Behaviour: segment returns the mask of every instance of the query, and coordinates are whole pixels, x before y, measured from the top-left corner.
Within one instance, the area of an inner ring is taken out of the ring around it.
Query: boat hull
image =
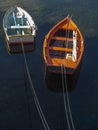
[[[50,71],[50,70],[46,65],[44,62],[44,78],[48,89],[55,92],[62,92],[63,91],[62,82],[62,76],[63,78],[64,83],[63,81],[64,89],[65,93],[66,91],[66,84],[67,86],[67,90],[69,91],[73,91],[75,88],[78,81],[82,65],[82,60],[81,62],[77,68],[78,69],[75,69],[73,74],[66,74],[66,76],[63,72],[63,75],[59,70],[59,73],[56,72],[56,74],[54,71]]]
[[[46,67],[48,70],[50,72],[58,74],[58,73],[61,74],[62,72],[61,66],[64,66],[65,70],[66,71],[62,73],[71,74],[73,74],[75,72],[79,65],[82,59],[84,50],[84,40],[82,35],[80,31],[73,21],[68,17],[66,17],[66,18],[62,20],[53,27],[48,33],[45,38],[44,43],[43,49],[44,61],[45,61]]]
[[[63,74],[61,73],[66,74],[73,75],[77,69],[78,69],[81,63],[75,68],[69,68],[62,66],[47,66],[49,65],[45,64],[45,69],[46,73],[55,74]],[[62,68],[64,68],[63,70],[62,72]]]
[[[17,37],[10,37],[8,41],[8,39],[6,39],[6,45],[8,52],[12,54],[17,53],[26,52],[24,53],[29,52],[30,52],[34,51],[35,47],[35,38],[30,36],[19,37],[15,36]]]

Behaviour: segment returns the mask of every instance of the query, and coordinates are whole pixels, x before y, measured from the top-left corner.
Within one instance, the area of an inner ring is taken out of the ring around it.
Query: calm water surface
[[[26,54],[27,60],[35,90],[44,113],[48,123],[51,130],[68,130],[64,109],[63,98],[63,94],[61,93],[55,92],[47,88],[46,82],[44,81],[43,66],[43,49],[42,51],[44,37],[53,26],[59,21],[68,15],[72,15],[72,18],[77,25],[80,29],[84,37],[85,45],[85,49],[81,71],[78,81],[73,91],[69,92],[69,97],[75,128],[77,130],[98,130],[98,66],[98,56],[97,58],[98,46],[98,4],[97,0],[94,1],[90,0],[53,0],[49,2],[49,0],[19,0],[15,1],[11,0],[0,0],[0,23],[1,21],[0,28],[0,130],[44,130],[41,120],[39,116],[33,99],[32,94],[28,80],[24,63],[23,56],[22,54],[10,55],[7,53],[5,45],[4,35],[2,27],[2,21],[5,11],[9,8],[17,3],[31,14],[39,28],[36,41],[36,49],[34,52]]]

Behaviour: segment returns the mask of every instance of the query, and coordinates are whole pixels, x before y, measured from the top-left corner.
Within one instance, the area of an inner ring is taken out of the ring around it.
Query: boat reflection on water
[[[69,74],[65,75],[59,74],[51,73],[47,71],[45,65],[44,68],[44,77],[46,84],[47,88],[52,91],[55,92],[63,92],[63,87],[64,85],[64,89],[66,93],[66,88],[67,86],[67,90],[70,92],[74,90],[76,86],[80,73],[82,64],[82,62],[81,62],[77,69],[74,73],[73,75],[67,75]]]

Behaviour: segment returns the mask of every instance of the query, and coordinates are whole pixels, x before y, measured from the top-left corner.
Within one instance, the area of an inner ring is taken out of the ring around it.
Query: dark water
[[[1,26],[0,32],[1,36],[0,37],[0,130],[44,130],[41,120],[39,116],[33,99],[32,94],[28,80],[24,63],[23,56],[22,54],[9,55],[6,50],[3,31],[2,24],[2,19],[6,10],[13,5],[18,2],[20,6],[27,10],[31,14],[39,28],[36,41],[36,49],[34,52],[26,54],[26,56],[32,79],[33,84],[40,103],[46,118],[51,130],[68,130],[65,113],[64,110],[63,97],[62,93],[52,91],[48,88],[44,79],[43,64],[43,49],[42,51],[44,37],[47,33],[57,22],[65,17],[69,14],[73,16],[73,19],[77,25],[80,29],[84,37],[85,45],[85,50],[82,65],[81,71],[76,85],[73,91],[69,92],[69,97],[74,123],[76,130],[98,130],[98,70],[98,59],[97,55],[98,47],[98,4],[97,0],[94,1],[90,0],[54,0],[50,1],[46,0],[41,1],[39,0],[27,0],[29,1],[23,0],[18,1],[6,0],[7,1],[0,0],[0,23],[1,21],[0,28]]]

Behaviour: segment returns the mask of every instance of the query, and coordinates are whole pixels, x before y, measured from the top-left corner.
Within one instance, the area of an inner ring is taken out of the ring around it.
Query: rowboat
[[[64,73],[72,75],[78,67],[82,60],[84,49],[84,40],[82,35],[79,29],[69,16],[68,16],[62,20],[55,25],[48,33],[45,37],[45,39],[43,45],[43,53],[45,65],[45,70],[51,73],[60,74],[63,72]]]
[[[6,11],[3,21],[3,26],[5,34],[6,39],[6,43],[7,49],[9,53],[19,53],[23,51],[26,52],[33,51],[35,47],[35,39],[36,35],[37,27],[34,22],[34,21],[30,15],[30,14],[20,7],[16,6],[11,8],[7,11]]]

